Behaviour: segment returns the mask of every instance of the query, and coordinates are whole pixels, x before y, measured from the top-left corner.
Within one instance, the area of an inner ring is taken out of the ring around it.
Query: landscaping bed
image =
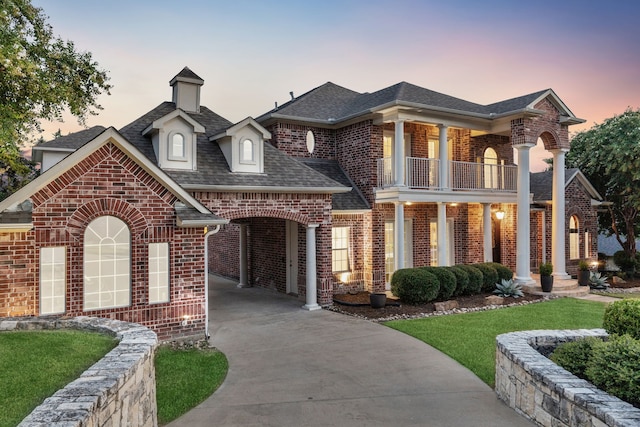
[[[457,302],[458,307],[450,310],[437,311],[434,302],[414,305],[404,304],[394,298],[388,298],[386,306],[377,310],[369,306],[369,292],[359,292],[354,294],[340,294],[334,296],[334,305],[328,309],[338,312],[374,321],[383,321],[399,319],[415,318],[459,312],[459,313],[484,310],[503,306],[527,304],[548,299],[546,296],[532,295],[527,294],[523,297],[517,298],[508,297],[503,299],[501,304],[487,304],[486,298],[492,293],[484,293],[473,295],[456,297],[450,300]]]

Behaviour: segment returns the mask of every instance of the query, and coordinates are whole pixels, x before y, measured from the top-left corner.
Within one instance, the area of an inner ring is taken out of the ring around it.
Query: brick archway
[[[120,218],[129,226],[132,236],[141,236],[147,228],[147,222],[143,214],[137,208],[126,202],[118,199],[108,198],[102,198],[89,201],[76,210],[67,222],[67,230],[76,240],[80,240],[88,224],[95,218],[106,215],[111,215]]]
[[[244,218],[261,217],[282,219],[296,222],[306,226],[312,223],[311,219],[307,216],[299,213],[284,211],[273,209],[248,209],[244,210],[239,210],[223,213],[219,213],[219,215],[227,219],[232,220]]]

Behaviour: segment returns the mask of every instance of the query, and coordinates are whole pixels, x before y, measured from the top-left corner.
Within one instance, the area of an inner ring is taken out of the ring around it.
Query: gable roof
[[[530,191],[533,195],[533,202],[547,202],[552,200],[553,182],[553,171],[543,171],[545,172],[533,173],[530,174]],[[578,168],[565,169],[565,188],[576,178],[583,186],[591,198],[600,201],[604,200],[602,197]]]
[[[12,212],[20,212],[20,205],[38,191],[45,187],[99,148],[110,142],[126,153],[128,157],[138,164],[180,200],[184,205],[193,209],[200,213],[209,217],[211,225],[228,223],[228,221],[213,214],[197,200],[181,187],[162,170],[147,158],[114,128],[110,127],[102,132],[89,142],[79,148],[12,195],[0,202],[0,215],[10,217]]]
[[[486,105],[479,104],[444,94],[405,82],[401,82],[371,93],[359,93],[328,82],[260,116],[255,120],[262,122],[272,119],[287,119],[334,124],[356,117],[373,113],[394,106],[403,106],[470,116],[492,120],[507,115],[522,113],[536,113],[534,106],[541,100],[548,97],[559,110],[565,124],[581,123],[585,120],[576,118],[573,114],[552,90],[548,89]]]
[[[33,156],[33,160],[37,162],[42,161],[42,150],[65,152],[73,152],[102,133],[106,128],[100,125],[98,125],[90,128],[86,129],[53,139],[53,140],[41,143],[32,147]]]

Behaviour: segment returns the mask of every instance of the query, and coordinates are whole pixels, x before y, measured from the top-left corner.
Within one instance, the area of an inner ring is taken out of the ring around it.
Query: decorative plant
[[[600,272],[595,272],[597,273],[591,272],[589,280],[589,284],[592,289],[598,289],[600,290],[605,289],[609,287],[609,284],[607,282],[607,278],[606,276],[602,276]]]
[[[512,297],[517,298],[525,296],[522,291],[522,285],[518,283],[514,283],[512,279],[506,280],[502,278],[501,283],[496,283],[496,289],[492,292],[501,297]]]
[[[541,276],[551,276],[551,275],[553,271],[553,267],[551,263],[542,263],[539,268],[539,272]]]
[[[578,264],[578,269],[581,271],[589,271],[589,265],[587,261],[585,260],[580,260]]]

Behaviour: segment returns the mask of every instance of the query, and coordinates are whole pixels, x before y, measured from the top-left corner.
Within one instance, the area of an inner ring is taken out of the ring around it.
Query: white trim
[[[33,229],[34,228],[33,223],[24,224],[20,223],[14,224],[8,223],[4,223],[6,224],[0,224],[0,232],[4,233],[15,232],[27,232]]]
[[[194,133],[205,133],[205,127],[192,118],[184,111],[180,109],[176,109],[170,113],[165,115],[154,121],[146,128],[142,131],[142,135],[145,136],[150,133],[154,130],[159,130],[163,128],[165,123],[170,120],[177,117],[181,118],[193,127]]]
[[[267,140],[271,138],[271,133],[262,126],[255,120],[251,117],[248,117],[243,120],[230,127],[224,131],[215,135],[209,137],[209,141],[215,141],[224,137],[232,136],[236,134],[241,129],[248,125],[252,126],[255,130],[262,134],[263,139]]]

